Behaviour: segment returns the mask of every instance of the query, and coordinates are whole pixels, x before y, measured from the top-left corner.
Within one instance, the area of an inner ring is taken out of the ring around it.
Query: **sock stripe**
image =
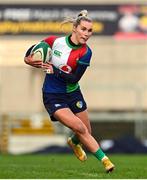
[[[97,158],[97,159],[101,161],[106,155],[105,154],[100,147],[95,153],[92,154]]]
[[[80,142],[77,136],[74,134],[73,136],[72,134],[71,140],[72,138],[72,142],[76,145],[80,143]]]

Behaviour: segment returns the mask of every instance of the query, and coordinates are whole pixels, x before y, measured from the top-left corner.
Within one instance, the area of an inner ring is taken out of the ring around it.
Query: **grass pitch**
[[[8,155],[0,155],[0,179],[147,179],[147,155],[109,155],[109,156],[115,165],[117,169],[112,173],[108,173],[110,174],[105,173],[104,169],[100,162],[97,161],[92,155],[88,155],[88,160],[84,163],[79,161],[74,155],[68,154],[51,154],[47,155],[20,155],[16,156]]]

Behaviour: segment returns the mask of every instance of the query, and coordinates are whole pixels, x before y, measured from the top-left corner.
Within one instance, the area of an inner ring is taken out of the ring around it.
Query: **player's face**
[[[77,45],[78,44],[85,44],[92,34],[92,22],[90,22],[82,20],[78,26],[76,28],[75,26],[73,30],[75,33],[75,37]]]

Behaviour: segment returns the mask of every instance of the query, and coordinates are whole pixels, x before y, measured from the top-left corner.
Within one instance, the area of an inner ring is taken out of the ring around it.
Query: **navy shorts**
[[[56,121],[56,120],[53,116],[54,113],[59,109],[65,108],[69,108],[74,114],[77,113],[81,112],[87,109],[87,106],[82,94],[80,90],[69,93],[47,93],[43,92],[43,102],[45,107],[51,118],[51,120]]]

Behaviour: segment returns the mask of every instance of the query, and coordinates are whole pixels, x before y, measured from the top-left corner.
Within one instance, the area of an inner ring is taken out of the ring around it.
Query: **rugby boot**
[[[83,149],[81,144],[77,144],[77,145],[72,142],[72,138],[70,136],[67,141],[68,145],[71,147],[74,152],[75,156],[81,161],[85,161],[87,158],[85,151]]]
[[[113,163],[108,159],[110,158],[104,158],[102,161],[102,162],[107,173],[112,172],[113,171],[115,167]]]

